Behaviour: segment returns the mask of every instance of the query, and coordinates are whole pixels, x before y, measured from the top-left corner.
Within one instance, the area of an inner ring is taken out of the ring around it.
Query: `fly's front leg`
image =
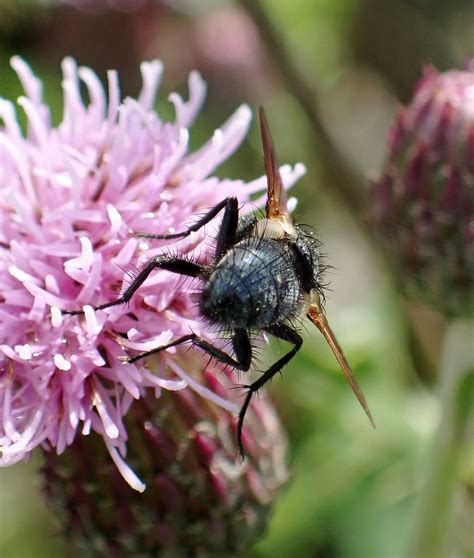
[[[185,231],[164,235],[149,233],[143,233],[139,232],[135,234],[140,237],[146,238],[166,240],[188,237],[192,232],[196,232],[209,222],[223,209],[225,210],[223,221],[224,224],[226,216],[229,212],[233,213],[236,209],[238,217],[237,200],[235,197],[229,197],[221,201],[212,208],[194,224],[188,227]]]

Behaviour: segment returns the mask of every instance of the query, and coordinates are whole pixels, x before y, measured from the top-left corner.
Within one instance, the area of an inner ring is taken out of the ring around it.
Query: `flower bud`
[[[130,487],[115,466],[99,435],[94,433],[86,437],[78,437],[63,455],[44,451],[43,479],[46,497],[71,542],[78,546],[85,556],[109,557],[142,556],[220,556],[242,552],[261,534],[265,526],[270,504],[287,477],[284,460],[285,439],[273,409],[266,397],[253,398],[246,420],[243,439],[247,454],[244,462],[236,455],[236,414],[189,389],[172,392],[164,390],[159,400],[151,393],[133,404],[125,418],[129,438],[127,442],[127,461],[146,484],[146,489],[142,494]],[[205,370],[203,385],[217,396],[228,400],[228,389],[233,385],[230,372]]]
[[[431,68],[426,68],[409,105],[399,109],[389,137],[388,156],[382,175],[372,190],[371,207],[372,220],[390,256],[396,260],[400,287],[409,297],[428,303],[447,315],[465,315],[473,312],[473,304],[469,296],[474,275],[474,223],[473,218],[474,160],[474,73],[472,64],[470,69],[463,71],[452,70],[442,74]]]

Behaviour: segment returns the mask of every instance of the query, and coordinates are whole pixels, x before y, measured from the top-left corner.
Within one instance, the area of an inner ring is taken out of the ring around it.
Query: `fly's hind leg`
[[[243,404],[239,414],[237,431],[239,451],[242,457],[245,455],[242,440],[242,433],[245,416],[253,395],[279,372],[296,354],[302,346],[302,338],[298,333],[288,326],[284,324],[278,324],[264,329],[269,333],[281,339],[293,344],[294,346],[291,350],[276,362],[259,378],[254,382],[247,386],[248,390]]]
[[[131,364],[150,356],[161,352],[169,348],[190,342],[194,346],[200,347],[203,351],[221,363],[241,371],[248,371],[250,367],[252,358],[252,348],[248,332],[244,329],[234,329],[232,336],[232,342],[235,355],[235,358],[193,333],[181,337],[167,344],[133,356],[122,359],[124,363]],[[246,409],[248,406],[253,391],[249,391],[247,398],[239,414],[238,429],[238,444],[240,453],[243,457],[243,450],[241,439],[242,425]],[[294,355],[287,356],[282,359],[265,374],[265,378],[270,372],[272,375],[282,367]],[[254,391],[259,389],[258,381],[250,386],[250,390],[254,387]],[[283,336],[283,332],[279,337],[289,340],[293,340]],[[277,365],[275,372],[271,370]],[[263,375],[260,381],[264,379]]]

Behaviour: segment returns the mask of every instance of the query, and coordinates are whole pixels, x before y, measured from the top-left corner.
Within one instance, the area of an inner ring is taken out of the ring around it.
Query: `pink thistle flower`
[[[169,97],[177,114],[174,122],[164,122],[153,109],[163,67],[159,61],[142,63],[143,87],[137,99],[120,99],[117,72],[109,71],[107,96],[97,76],[88,68],[78,68],[71,58],[63,62],[64,113],[60,125],[52,127],[49,108],[42,99],[42,85],[25,62],[16,56],[11,60],[26,93],[17,100],[27,117],[26,136],[18,124],[13,103],[0,99],[0,233],[0,465],[7,466],[28,457],[36,446],[62,453],[77,437],[94,431],[100,435],[123,477],[134,488],[142,491],[145,487],[125,461],[128,434],[123,420],[133,401],[153,392],[159,407],[161,391],[190,389],[228,411],[238,411],[235,401],[208,388],[180,365],[179,351],[168,351],[147,368],[140,364],[124,366],[118,359],[129,351],[144,351],[192,331],[213,338],[199,319],[193,297],[197,287],[166,271],[156,271],[135,295],[127,308],[115,307],[96,313],[91,306],[113,299],[129,284],[131,272],[165,249],[166,242],[145,243],[134,235],[134,231],[164,234],[182,229],[196,216],[231,194],[244,203],[267,186],[265,176],[249,182],[213,177],[212,172],[238,148],[252,120],[250,109],[243,104],[199,150],[188,153],[189,129],[205,98],[205,83],[195,71],[189,75],[189,98],[187,102],[174,92]],[[205,230],[177,243],[179,252],[206,256],[216,227],[211,224]],[[303,165],[281,168],[285,186],[291,186],[304,172]],[[84,316],[64,316],[60,310],[84,308]],[[85,104],[80,93],[80,81],[86,86],[89,101]],[[264,194],[254,202],[257,206],[264,201]]]

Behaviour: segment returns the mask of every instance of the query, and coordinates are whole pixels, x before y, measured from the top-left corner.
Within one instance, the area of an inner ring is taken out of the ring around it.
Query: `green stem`
[[[319,115],[317,93],[308,82],[304,74],[296,65],[288,49],[276,29],[263,6],[259,0],[239,0],[255,22],[267,47],[269,55],[273,58],[275,67],[280,73],[288,89],[298,101],[306,114],[311,126],[315,150],[322,165],[323,182],[335,192],[340,200],[350,213],[358,217],[365,214],[366,202],[367,180],[344,155],[332,139],[323,124]],[[356,219],[357,225],[365,225],[364,220]]]
[[[442,409],[441,421],[429,457],[427,481],[420,498],[414,519],[414,526],[407,556],[419,558],[442,558],[447,555],[445,546],[451,518],[453,496],[457,487],[458,466],[465,436],[467,423],[472,409],[473,401],[469,399],[468,392],[472,384],[469,380],[473,373],[472,350],[473,322],[460,321],[449,324],[444,339],[440,368],[440,381]]]

